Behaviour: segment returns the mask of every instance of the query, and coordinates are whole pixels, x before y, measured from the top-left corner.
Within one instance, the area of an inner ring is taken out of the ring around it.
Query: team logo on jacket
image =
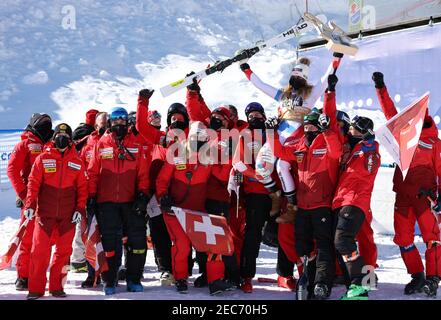
[[[313,152],[313,156],[318,156],[325,155],[327,151],[327,149],[314,149]]]
[[[302,163],[304,158],[304,153],[302,152],[295,152],[295,157],[296,155],[297,161],[298,163]]]
[[[31,153],[32,154],[40,154],[42,151],[42,146],[39,144],[29,144],[28,146],[29,150]]]
[[[99,152],[102,159],[112,159],[113,157],[113,148],[102,148],[104,149],[100,149]]]
[[[127,148],[127,150],[131,153],[138,153],[138,150],[140,149],[136,148]]]
[[[68,162],[68,168],[75,170],[79,170],[81,169],[81,165],[79,164],[77,164],[73,162]]]
[[[418,143],[421,148],[426,149],[432,149],[432,145],[424,142],[423,141],[419,141],[419,143]]]
[[[56,171],[56,160],[54,159],[43,159],[42,161],[45,173],[55,173]]]
[[[186,170],[186,164],[184,159],[179,157],[176,157],[173,159],[176,167],[176,170],[183,171],[181,170]]]

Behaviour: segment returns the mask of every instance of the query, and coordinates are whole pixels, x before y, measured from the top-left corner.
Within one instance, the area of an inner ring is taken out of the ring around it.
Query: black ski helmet
[[[184,121],[187,128],[189,125],[189,118],[186,107],[183,104],[179,103],[174,103],[168,108],[167,115],[167,126],[170,126],[171,124],[171,119],[174,113],[175,114],[180,114],[184,117]]]
[[[351,123],[349,115],[345,112],[343,111],[337,110],[337,115],[336,113],[337,119],[337,121],[343,122],[343,128],[344,134],[347,134],[349,127]]]
[[[260,103],[256,102],[250,102],[245,109],[245,113],[248,120],[248,118],[249,114],[256,111],[262,114],[266,120],[266,115],[263,107]]]
[[[370,118],[358,116],[356,116],[352,119],[351,124],[351,126],[362,134],[362,139],[367,140],[375,137],[375,134],[373,130],[374,128],[374,123]]]
[[[135,111],[131,111],[130,113],[129,111],[128,118],[128,122],[129,126],[136,126],[136,113]]]

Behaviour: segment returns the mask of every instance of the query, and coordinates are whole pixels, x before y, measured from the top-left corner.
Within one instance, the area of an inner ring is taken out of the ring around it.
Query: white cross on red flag
[[[421,135],[425,114],[428,107],[429,99],[429,91],[427,93],[407,107],[388,121],[375,132],[376,136],[380,143],[393,158],[394,160],[399,166],[403,174],[403,178],[404,180],[408,171]]]
[[[176,207],[172,207],[172,210],[176,216],[181,226],[186,233],[195,249],[201,252],[231,256],[234,251],[233,239],[232,234],[226,219],[222,216],[210,215],[206,213],[189,210]]]

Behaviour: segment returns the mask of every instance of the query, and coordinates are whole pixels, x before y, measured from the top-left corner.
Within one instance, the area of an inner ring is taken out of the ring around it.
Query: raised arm
[[[283,90],[281,89],[277,89],[269,85],[264,82],[251,70],[249,64],[245,63],[240,66],[241,69],[244,73],[249,81],[258,89],[273,99],[277,101],[280,101],[283,95]]]
[[[136,128],[143,138],[148,142],[152,144],[159,144],[161,137],[161,131],[155,128],[147,122],[148,116],[148,112],[149,100],[155,90],[142,89],[139,93],[137,108],[136,121]]]
[[[372,78],[375,84],[376,89],[378,98],[383,112],[387,120],[391,119],[394,116],[398,113],[393,101],[390,97],[386,86],[384,82],[384,75],[380,72],[374,72]]]

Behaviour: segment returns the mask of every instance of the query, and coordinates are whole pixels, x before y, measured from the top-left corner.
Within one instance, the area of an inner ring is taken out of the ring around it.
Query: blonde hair
[[[304,100],[309,98],[311,94],[313,87],[313,86],[308,83],[306,83],[306,85],[297,91],[297,94],[301,96]],[[293,88],[289,83],[283,90],[282,100],[283,99],[290,98],[294,89]],[[296,64],[304,64],[308,66],[310,66],[311,62],[309,58],[305,57],[302,57],[297,60]]]

